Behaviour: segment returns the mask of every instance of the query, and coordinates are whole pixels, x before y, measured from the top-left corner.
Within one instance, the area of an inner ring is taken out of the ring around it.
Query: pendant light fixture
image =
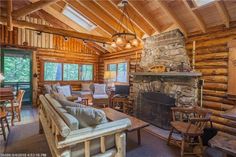
[[[117,46],[122,47],[126,48],[124,49],[129,49],[133,47],[137,47],[139,44],[139,42],[137,38],[133,24],[131,21],[130,17],[127,10],[128,2],[128,0],[123,0],[117,5],[122,8],[122,14],[120,18],[118,28],[116,33],[112,35],[113,42],[111,44],[112,47],[116,48]],[[126,31],[125,28],[128,28],[128,25],[131,26],[130,32]],[[123,26],[125,27],[122,27]]]

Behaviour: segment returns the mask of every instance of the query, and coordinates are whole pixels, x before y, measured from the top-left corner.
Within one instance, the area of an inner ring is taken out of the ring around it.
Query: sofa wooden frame
[[[60,116],[54,108],[47,100],[44,95],[40,95],[39,99],[40,99],[39,115],[40,123],[40,128],[41,132],[44,131],[52,156],[59,156],[68,157],[72,156],[71,151],[72,146],[74,146],[79,143],[84,143],[85,157],[91,157],[90,150],[90,141],[95,139],[100,138],[100,145],[101,153],[97,156],[104,156],[108,157],[112,156],[119,157],[126,157],[126,137],[125,130],[130,127],[131,123],[129,119],[124,119],[106,123],[99,125],[95,127],[89,127],[81,129],[71,131],[71,130],[65,122]],[[110,135],[115,135],[115,148],[106,151],[105,141],[106,136]]]

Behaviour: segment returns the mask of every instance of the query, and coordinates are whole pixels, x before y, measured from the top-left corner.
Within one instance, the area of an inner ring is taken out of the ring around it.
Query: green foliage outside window
[[[87,81],[93,80],[93,65],[81,65],[80,68],[80,80]]]
[[[4,56],[4,78],[5,76],[4,82],[30,82],[30,60],[29,58],[19,57]]]
[[[78,77],[79,77],[78,73],[79,69],[78,64],[63,64],[63,80],[67,81],[72,80],[79,80]]]
[[[46,62],[44,64],[44,80],[47,81],[58,81],[62,80],[62,63]]]

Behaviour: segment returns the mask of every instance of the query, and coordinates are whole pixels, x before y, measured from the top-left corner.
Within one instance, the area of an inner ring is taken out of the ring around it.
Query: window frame
[[[116,77],[114,83],[116,84],[125,85],[129,84],[129,73],[130,69],[129,60],[117,60],[113,61],[109,61],[105,62],[104,66],[106,66],[104,68],[106,72],[107,70],[108,72],[109,68],[108,66],[111,64],[116,64]],[[128,82],[121,82],[117,81],[118,71],[118,64],[121,63],[126,63],[127,65],[127,79],[126,77],[127,81]]]
[[[67,62],[56,60],[44,60],[41,62],[40,75],[40,80],[43,82],[50,82],[48,83],[53,82],[89,82],[94,81],[94,75],[95,77],[94,71],[95,67],[94,69],[95,65],[92,63],[79,63],[71,62]],[[62,79],[60,80],[45,80],[44,77],[44,73],[45,69],[44,69],[45,67],[44,66],[46,62],[57,63],[61,63],[62,65]],[[65,80],[63,79],[64,71],[64,64],[77,64],[78,66],[78,80]],[[92,65],[93,70],[92,71],[92,80],[80,80],[80,69],[81,65]]]

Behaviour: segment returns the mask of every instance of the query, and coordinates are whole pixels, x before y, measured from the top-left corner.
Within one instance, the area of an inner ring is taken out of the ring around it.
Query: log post
[[[9,31],[13,31],[12,16],[12,0],[7,0],[7,26]]]

